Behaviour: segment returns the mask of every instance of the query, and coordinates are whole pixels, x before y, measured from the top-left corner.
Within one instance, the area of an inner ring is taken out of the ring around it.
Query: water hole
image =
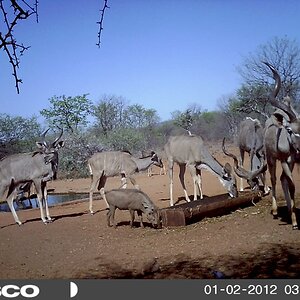
[[[85,199],[83,198],[87,198],[90,196],[86,193],[69,193],[65,194],[48,194],[48,205],[51,206],[76,200]],[[29,200],[27,199],[20,201],[19,202],[19,206],[17,202],[18,201],[14,201],[14,206],[16,210],[27,209],[32,208],[36,208],[38,207],[38,203],[37,198],[33,198]],[[0,212],[10,212],[9,205],[5,202],[4,202],[0,204]]]

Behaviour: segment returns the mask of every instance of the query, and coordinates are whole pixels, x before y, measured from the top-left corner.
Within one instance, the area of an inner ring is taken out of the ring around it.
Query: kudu
[[[272,213],[275,219],[277,216],[276,183],[276,163],[279,159],[282,169],[282,173],[280,177],[281,184],[291,219],[293,229],[297,229],[298,227],[296,216],[295,197],[295,185],[293,180],[292,173],[294,167],[296,155],[300,148],[300,119],[299,117],[291,105],[290,101],[284,102],[278,101],[276,98],[281,86],[281,79],[276,69],[271,64],[264,62],[272,72],[275,83],[274,89],[269,98],[269,102],[277,109],[273,114],[266,122],[264,140],[267,163],[271,179],[272,191]]]
[[[245,152],[249,153],[250,167],[250,172],[242,172],[237,174],[240,178],[240,191],[243,191],[243,179],[246,179],[251,188],[254,186],[248,182],[253,180],[247,177],[252,177],[255,172],[259,175],[255,175],[261,180],[264,190],[264,194],[269,193],[269,188],[266,183],[266,177],[265,171],[261,172],[257,172],[261,167],[263,163],[262,163],[265,157],[264,148],[264,129],[259,120],[248,117],[240,123],[237,141],[240,154],[240,165],[242,166],[235,169],[240,170],[242,167],[244,170],[244,160]]]
[[[89,209],[91,214],[94,213],[92,208],[93,202],[93,193],[98,189],[103,196],[102,196],[108,208],[108,204],[106,200],[105,195],[101,189],[104,189],[105,184],[108,177],[112,177],[121,175],[122,188],[127,188],[127,177],[131,181],[132,185],[138,188],[135,179],[131,176],[138,172],[147,170],[152,164],[162,167],[162,162],[155,152],[152,151],[150,156],[145,157],[141,158],[137,158],[126,152],[116,151],[105,151],[103,152],[95,153],[88,161],[88,165],[91,177],[91,183],[89,195]]]
[[[184,181],[184,174],[187,166],[194,181],[194,200],[198,199],[197,196],[196,186],[198,185],[200,191],[201,183],[200,172],[201,168],[206,168],[212,171],[219,179],[229,193],[230,197],[236,197],[238,193],[236,185],[236,180],[232,173],[232,168],[227,162],[225,166],[223,166],[213,157],[205,146],[203,141],[200,136],[193,135],[183,136],[171,136],[166,144],[164,148],[168,160],[170,184],[170,206],[174,206],[173,195],[173,167],[175,162],[179,165],[180,171],[179,176],[181,184],[183,188],[185,197],[187,202],[190,202],[186,189]]]
[[[28,182],[34,184],[36,191],[40,210],[41,218],[44,223],[51,221],[51,219],[47,202],[47,191],[46,186],[47,182],[53,179],[56,179],[58,164],[58,149],[64,146],[64,142],[59,140],[63,133],[62,129],[59,136],[55,139],[53,143],[49,144],[45,141],[45,136],[48,130],[42,134],[42,142],[36,142],[38,150],[33,152],[27,153],[14,154],[4,158],[0,162],[0,198],[6,200],[13,215],[15,222],[20,225],[22,224],[17,215],[14,207],[13,202],[20,190],[21,186]],[[43,199],[45,203],[46,218],[45,219],[44,209],[42,203]]]
[[[224,137],[222,145],[222,149],[225,155],[226,155],[233,158],[234,162],[234,170],[237,175],[238,176],[243,179],[246,179],[249,185],[252,190],[258,190],[259,188],[259,179],[258,177],[267,170],[267,165],[266,161],[263,156],[259,158],[257,158],[260,162],[258,167],[253,170],[249,171],[245,169],[241,166],[239,165],[237,156],[232,153],[229,152],[225,147],[225,139]]]

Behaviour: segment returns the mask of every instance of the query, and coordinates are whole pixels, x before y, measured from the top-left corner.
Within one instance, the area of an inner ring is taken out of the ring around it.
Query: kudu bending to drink
[[[93,194],[97,189],[99,189],[108,208],[109,206],[106,200],[105,195],[101,189],[104,189],[105,184],[108,177],[112,177],[121,175],[122,188],[127,188],[127,178],[129,178],[132,184],[137,188],[136,182],[132,175],[138,172],[147,170],[153,164],[163,168],[162,160],[158,157],[156,153],[152,151],[150,156],[145,157],[141,158],[137,158],[133,156],[126,152],[116,151],[105,151],[103,152],[95,153],[88,161],[88,166],[90,171],[91,177],[91,183],[89,195],[89,209],[91,214],[93,214],[93,208],[92,210],[93,200]]]
[[[173,195],[173,167],[175,162],[179,165],[180,169],[179,178],[184,191],[185,197],[187,202],[190,202],[186,189],[184,181],[184,174],[187,166],[193,178],[194,186],[194,200],[197,199],[196,186],[197,184],[199,188],[201,183],[200,172],[201,168],[206,168],[212,171],[216,175],[227,190],[231,198],[232,197],[236,197],[238,193],[236,185],[236,180],[232,173],[232,168],[227,162],[225,166],[223,166],[213,157],[205,146],[201,137],[193,135],[186,136],[171,136],[166,144],[164,148],[168,160],[170,184],[170,206],[174,206]]]
[[[17,154],[14,154],[4,158],[0,162],[0,198],[6,200],[13,215],[15,222],[20,225],[22,224],[17,215],[13,203],[22,185],[28,182],[34,184],[37,193],[37,197],[40,209],[41,218],[44,223],[51,221],[47,201],[47,194],[46,185],[48,181],[56,178],[58,163],[58,149],[64,146],[64,142],[58,140],[62,137],[63,130],[53,143],[49,144],[45,141],[45,136],[48,130],[42,134],[42,142],[38,142],[36,143],[38,150],[34,152]],[[46,217],[45,216],[42,201],[43,199],[45,203]]]
[[[271,69],[275,82],[275,86],[273,92],[269,98],[270,103],[277,109],[270,118],[266,121],[264,141],[268,167],[271,179],[272,191],[272,213],[275,219],[277,216],[276,184],[276,163],[279,159],[282,169],[282,173],[280,177],[281,184],[291,219],[293,229],[297,229],[298,227],[296,216],[295,199],[295,185],[293,180],[292,173],[294,166],[297,152],[300,150],[300,118],[291,105],[290,101],[285,102],[281,102],[276,99],[281,86],[281,79],[277,71],[273,66],[266,62],[263,62]]]

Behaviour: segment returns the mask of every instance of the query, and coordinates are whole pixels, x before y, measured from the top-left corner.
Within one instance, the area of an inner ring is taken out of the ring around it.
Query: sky
[[[0,113],[25,117],[38,116],[41,110],[50,106],[49,99],[54,96],[74,96],[86,94],[93,103],[98,103],[104,95],[122,96],[130,104],[139,104],[148,109],[155,109],[162,121],[170,119],[171,113],[177,110],[182,111],[195,104],[208,111],[216,110],[221,99],[235,93],[242,83],[242,79],[237,70],[244,58],[257,51],[258,47],[269,42],[276,37],[287,37],[300,43],[300,1],[296,0],[108,0],[108,8],[105,13],[100,48],[96,47],[98,27],[96,23],[100,18],[100,10],[103,6],[103,0],[39,0],[39,24],[33,19],[19,23],[15,33],[18,41],[31,46],[21,58],[19,76],[23,81],[17,94],[11,67],[4,52],[0,51]]]

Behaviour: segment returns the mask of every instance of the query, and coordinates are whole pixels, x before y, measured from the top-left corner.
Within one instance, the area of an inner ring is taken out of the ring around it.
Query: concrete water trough
[[[197,200],[167,208],[161,209],[162,225],[163,227],[178,226],[183,226],[197,222],[201,220],[206,217],[211,217],[220,216],[231,212],[239,208],[245,207],[253,204],[261,199],[260,193],[251,191],[252,192],[240,192],[239,197],[233,198],[229,198],[228,194],[224,194],[211,197],[206,197],[201,200]]]

